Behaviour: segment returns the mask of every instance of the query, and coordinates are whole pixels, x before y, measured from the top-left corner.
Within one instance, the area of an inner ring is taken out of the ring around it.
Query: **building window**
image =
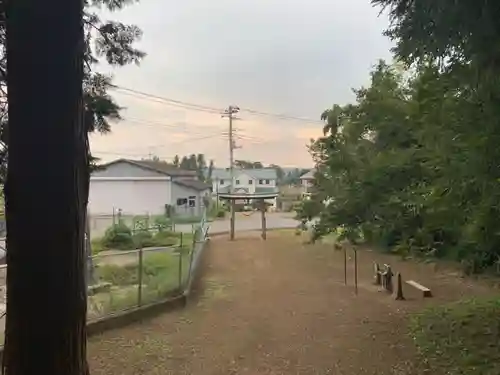
[[[223,185],[224,184],[224,180],[222,178],[220,181],[220,185]]]
[[[265,182],[266,185],[269,185],[270,184],[270,180],[266,179]]]
[[[240,183],[240,180],[236,180],[235,183],[237,185],[241,184]]]
[[[248,184],[251,185],[253,184],[253,180],[248,180]]]
[[[179,206],[186,205],[188,201],[186,198],[178,198],[176,204],[177,202],[177,206]]]
[[[190,196],[189,199],[189,207],[195,207],[196,205],[196,197],[194,196]]]
[[[259,184],[261,185],[264,184],[264,180],[259,180]]]

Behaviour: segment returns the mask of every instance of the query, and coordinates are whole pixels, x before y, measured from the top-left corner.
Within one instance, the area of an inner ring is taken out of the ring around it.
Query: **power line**
[[[167,145],[147,146],[151,148],[166,146],[173,146],[202,140],[211,139],[227,135],[227,134],[223,133],[219,133],[201,137],[193,138],[177,142],[170,143]],[[140,156],[146,154],[144,153],[140,153],[132,154],[128,153],[125,149],[125,152],[110,152],[106,151],[90,150],[95,154],[104,154],[115,155],[136,156]]]
[[[127,93],[133,96],[152,99],[157,102],[163,102],[163,103],[175,106],[180,106],[181,108],[194,110],[216,114],[224,112],[221,109],[189,102],[178,100],[156,95],[116,85],[112,85],[111,87],[126,94]],[[257,110],[249,108],[240,108],[240,111],[246,112],[250,114],[276,118],[282,120],[286,120],[304,122],[321,124],[324,125],[323,121],[301,117],[285,114],[279,114]]]
[[[185,109],[198,110],[198,111],[207,112],[215,114],[219,114],[223,111],[217,108],[205,106],[197,104],[182,101],[168,98],[147,93],[136,90],[115,85],[110,86],[116,90],[120,91],[124,94],[128,94],[132,96],[145,98],[152,99],[157,102],[168,104],[174,106],[178,106]]]

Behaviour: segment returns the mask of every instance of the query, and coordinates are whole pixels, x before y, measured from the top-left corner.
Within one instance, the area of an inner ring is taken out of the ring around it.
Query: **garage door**
[[[89,212],[93,215],[112,215],[114,210],[121,209],[124,215],[160,214],[164,213],[165,204],[170,204],[170,181],[152,180],[148,181],[98,180],[91,180],[90,184],[89,199]]]

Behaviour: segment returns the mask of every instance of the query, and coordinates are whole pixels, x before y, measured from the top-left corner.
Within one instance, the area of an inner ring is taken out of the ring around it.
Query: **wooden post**
[[[355,293],[357,296],[358,292],[358,273],[357,250],[358,249],[354,248],[354,261],[355,265],[354,266],[355,289]]]
[[[267,238],[266,218],[266,207],[264,199],[262,199],[261,202],[261,212],[262,230],[262,235],[261,235],[263,240],[266,240]]]
[[[139,249],[138,258],[139,256],[138,263],[138,306],[140,307],[142,304],[142,294],[143,274],[143,249],[142,244]]]
[[[182,275],[182,267],[183,247],[183,235],[181,231],[180,235],[179,254],[178,274],[178,279],[179,291],[181,290],[182,286],[182,280],[183,282]]]
[[[375,285],[379,285],[379,287],[382,283],[381,276],[380,267],[378,263],[374,263],[374,270],[375,276],[374,274]]]
[[[347,284],[347,253],[346,246],[343,246],[344,264],[344,282],[346,286]]]
[[[235,204],[234,199],[231,199],[230,202],[231,219],[230,220],[230,240],[234,240],[235,236]]]
[[[403,295],[402,281],[402,277],[400,273],[398,273],[397,276],[397,291],[396,300],[405,300],[404,296]]]
[[[385,287],[388,292],[392,294],[393,290],[393,283],[392,278],[394,275],[392,272],[391,266],[386,265],[386,274]]]

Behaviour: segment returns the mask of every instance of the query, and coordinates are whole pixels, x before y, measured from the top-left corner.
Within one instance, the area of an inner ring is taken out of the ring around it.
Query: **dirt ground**
[[[266,243],[256,235],[240,234],[235,242],[229,242],[225,237],[213,238],[205,260],[205,270],[198,294],[185,309],[163,315],[149,321],[106,333],[89,339],[89,358],[92,375],[162,374],[223,375],[228,374],[269,375],[290,374],[311,375],[315,374],[358,375],[410,374],[415,351],[411,340],[406,333],[408,314],[427,306],[466,297],[490,294],[492,290],[485,285],[461,278],[454,272],[429,265],[406,262],[365,250],[358,252],[359,275],[358,296],[353,291],[353,252],[348,250],[348,286],[344,286],[343,251],[334,251],[332,245],[304,245],[300,238],[278,230],[270,233]],[[406,301],[397,301],[373,285],[373,260],[391,264],[396,272],[401,272],[404,278],[417,280],[431,288],[434,294],[433,298],[425,300],[408,286],[404,288]]]

